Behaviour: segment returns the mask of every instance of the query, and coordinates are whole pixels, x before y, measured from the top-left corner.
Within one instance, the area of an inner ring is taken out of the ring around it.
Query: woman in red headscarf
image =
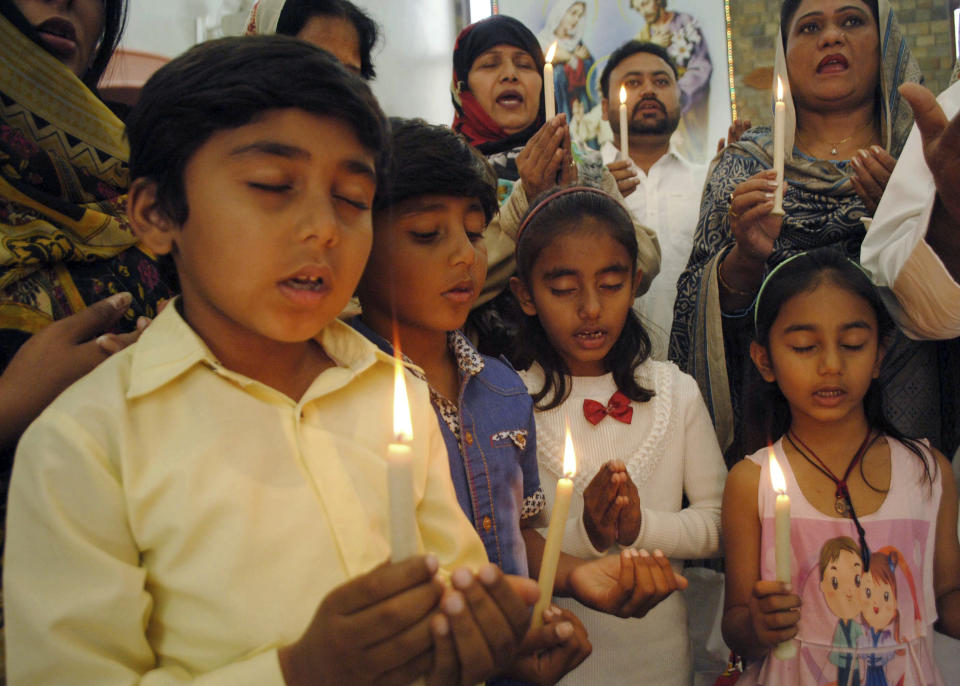
[[[509,352],[516,332],[500,314],[512,306],[512,295],[506,291],[507,281],[514,271],[515,234],[532,198],[557,185],[594,185],[620,198],[616,182],[598,157],[572,147],[566,115],[560,114],[545,122],[543,95],[544,56],[536,36],[518,20],[504,15],[495,15],[466,27],[458,36],[453,55],[452,101],[456,111],[453,125],[492,165],[498,177],[499,216],[491,220],[484,235],[489,265],[486,283],[468,325],[478,338],[481,352],[494,355]],[[637,293],[643,293],[659,270],[660,252],[654,232],[637,225],[639,251],[638,264],[644,275]]]

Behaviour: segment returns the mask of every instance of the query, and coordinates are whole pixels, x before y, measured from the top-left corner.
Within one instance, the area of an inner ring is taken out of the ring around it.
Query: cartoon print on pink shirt
[[[887,686],[893,683],[902,684],[903,677],[895,681],[888,676],[887,665],[898,655],[905,655],[905,650],[894,648],[901,642],[897,576],[898,568],[907,582],[913,602],[914,622],[920,622],[920,613],[913,576],[909,568],[902,563],[902,554],[895,548],[887,546],[871,555],[870,569],[863,577],[861,588],[862,613],[864,622],[864,633],[857,645],[870,651],[861,653],[865,674],[865,686]]]

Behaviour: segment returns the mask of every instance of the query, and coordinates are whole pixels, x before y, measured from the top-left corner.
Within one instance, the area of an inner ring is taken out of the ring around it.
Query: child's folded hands
[[[609,549],[613,544],[632,545],[639,535],[642,513],[637,489],[629,475],[623,462],[617,461],[609,461],[602,466],[584,490],[584,506],[583,519],[585,529],[594,548],[601,551]]]

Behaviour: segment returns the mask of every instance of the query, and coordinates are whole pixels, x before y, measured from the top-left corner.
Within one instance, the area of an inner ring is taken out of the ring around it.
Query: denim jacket
[[[430,393],[448,453],[451,475],[459,502],[484,544],[490,561],[498,565],[507,574],[529,576],[524,542],[520,533],[520,519],[536,515],[543,509],[545,500],[539,482],[532,400],[523,382],[509,364],[478,353],[461,332],[456,331],[448,333],[448,342],[458,362],[460,381],[456,417],[444,418],[445,404],[435,391]],[[355,317],[349,323],[388,354],[393,354],[392,345],[369,328],[360,317]],[[453,430],[459,423],[459,438]]]

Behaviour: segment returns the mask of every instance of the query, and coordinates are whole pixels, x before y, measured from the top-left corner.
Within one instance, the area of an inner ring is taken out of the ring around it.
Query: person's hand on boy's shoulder
[[[15,445],[24,430],[63,390],[91,371],[105,359],[136,341],[149,323],[149,319],[141,316],[134,332],[123,334],[109,333],[110,329],[119,321],[133,300],[131,294],[124,291],[94,303],[70,316],[54,322],[29,338],[10,361],[0,378],[0,407],[3,411],[0,423],[0,448]]]

